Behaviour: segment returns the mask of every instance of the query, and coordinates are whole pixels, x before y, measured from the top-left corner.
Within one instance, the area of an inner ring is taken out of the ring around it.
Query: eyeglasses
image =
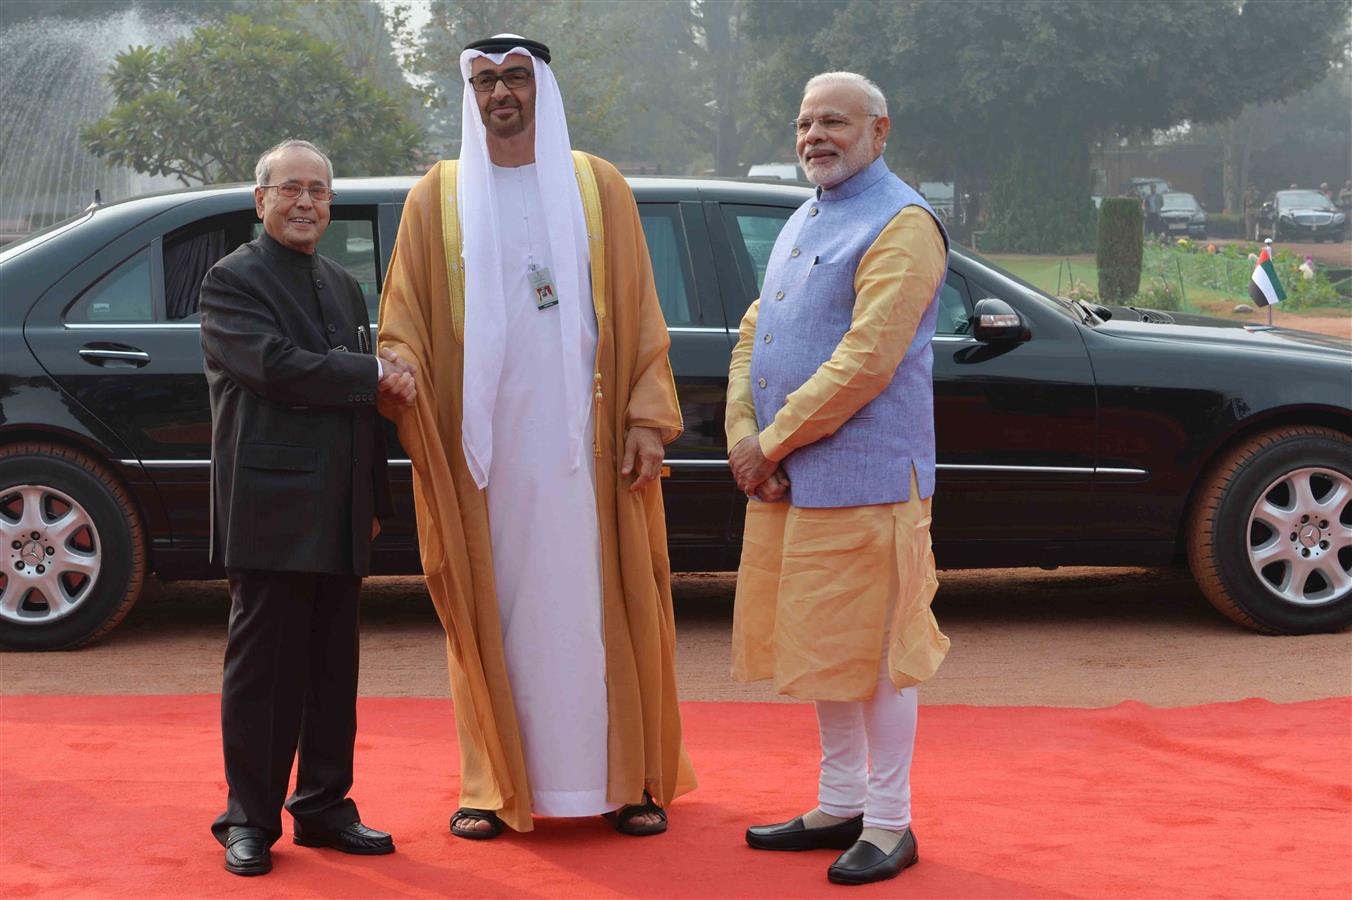
[[[522,67],[514,67],[501,73],[486,71],[468,79],[471,86],[477,93],[490,93],[494,91],[499,80],[503,82],[509,90],[519,89],[527,84],[532,78],[532,73],[529,69]]]
[[[807,134],[815,123],[828,133],[838,133],[848,128],[851,121],[849,117],[837,115],[827,115],[816,118],[803,117],[793,121],[793,126],[797,135],[801,136]],[[880,114],[866,114],[866,118],[877,118]]]
[[[257,185],[261,188],[275,188],[281,197],[292,200],[298,199],[302,193],[309,193],[311,200],[316,203],[325,204],[329,203],[336,195],[334,191],[326,187],[307,187],[293,183],[283,183],[285,184]]]

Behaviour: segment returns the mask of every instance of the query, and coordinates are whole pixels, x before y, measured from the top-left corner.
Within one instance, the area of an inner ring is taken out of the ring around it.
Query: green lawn
[[[1054,295],[1067,293],[1075,282],[1083,282],[1092,293],[1097,293],[1098,273],[1093,254],[1064,256],[1011,254],[983,254],[989,259],[1032,284]],[[1183,284],[1186,300],[1185,309],[1197,311],[1200,304],[1233,303],[1247,302],[1247,297],[1235,296],[1199,286]],[[1147,287],[1152,277],[1149,273],[1142,273],[1142,290]],[[1177,285],[1177,275],[1169,279]]]
[[[1069,255],[981,254],[986,258],[1032,284],[1054,295],[1068,293],[1076,282],[1082,283],[1096,295],[1098,274],[1094,254]],[[1249,302],[1247,294],[1227,292],[1185,283],[1183,310],[1228,318],[1237,304]],[[1296,309],[1285,308],[1283,312],[1305,317],[1349,316],[1348,307],[1310,306]],[[1159,279],[1161,275],[1142,272],[1142,291],[1147,289],[1152,279]],[[1179,276],[1172,272],[1170,281],[1177,285]]]
[[[1083,282],[1096,292],[1098,275],[1094,256],[1090,254],[1062,256],[1012,254],[982,254],[987,258],[1028,282],[1052,294],[1066,293],[1072,285],[1072,279]]]

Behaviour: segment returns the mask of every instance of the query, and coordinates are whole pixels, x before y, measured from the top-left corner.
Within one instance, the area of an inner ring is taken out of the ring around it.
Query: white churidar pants
[[[918,717],[918,694],[915,686],[898,691],[890,682],[885,655],[874,695],[869,701],[815,701],[822,748],[818,803],[822,812],[847,819],[864,813],[864,826],[899,831],[911,823],[909,777]]]

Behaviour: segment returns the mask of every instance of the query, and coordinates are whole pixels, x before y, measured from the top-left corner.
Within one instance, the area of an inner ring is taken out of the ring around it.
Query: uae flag
[[[1259,308],[1282,302],[1286,296],[1276,273],[1268,247],[1264,247],[1260,254],[1251,278],[1249,289],[1250,298]]]

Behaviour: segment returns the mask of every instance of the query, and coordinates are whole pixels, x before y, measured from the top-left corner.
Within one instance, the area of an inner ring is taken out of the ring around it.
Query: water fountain
[[[112,109],[112,95],[104,79],[118,52],[137,44],[160,45],[187,34],[193,25],[185,20],[157,17],[152,20],[134,7],[101,18],[85,20],[43,18],[16,23],[0,31],[0,165],[0,239],[36,230],[88,207],[98,189],[104,202],[181,185],[175,178],[145,176],[128,168],[112,167],[83,149],[80,132]]]

